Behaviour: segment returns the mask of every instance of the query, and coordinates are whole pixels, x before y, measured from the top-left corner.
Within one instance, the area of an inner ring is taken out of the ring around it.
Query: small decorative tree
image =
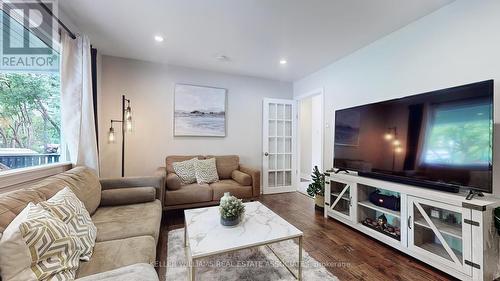
[[[319,167],[315,166],[312,173],[311,177],[313,182],[308,186],[307,191],[308,195],[315,198],[315,202],[318,207],[324,207],[324,203],[325,183],[325,174],[321,173],[318,168]]]

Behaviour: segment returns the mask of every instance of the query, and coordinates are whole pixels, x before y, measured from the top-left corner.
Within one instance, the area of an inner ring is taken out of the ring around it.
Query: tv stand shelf
[[[326,182],[324,215],[346,224],[388,245],[451,275],[462,280],[493,280],[500,277],[499,248],[499,237],[493,223],[493,209],[500,206],[500,199],[489,195],[466,200],[466,193],[450,193],[360,176],[354,173],[340,174],[327,174]],[[377,190],[381,194],[395,197],[397,204],[378,206],[370,201],[370,194]]]
[[[383,213],[399,218],[400,218],[400,212],[378,206],[374,204],[369,201],[361,201],[363,202],[358,202],[358,205]]]

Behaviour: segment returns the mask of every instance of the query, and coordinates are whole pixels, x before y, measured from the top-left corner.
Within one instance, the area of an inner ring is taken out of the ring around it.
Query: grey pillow
[[[195,167],[196,176],[196,180],[198,184],[211,183],[219,181],[219,177],[217,172],[216,163],[216,159],[214,158],[209,158],[211,159],[201,160],[195,159],[194,165]]]
[[[180,162],[174,162],[173,165],[174,172],[178,175],[181,180],[183,184],[191,184],[196,182],[197,181],[194,163],[199,159],[194,158],[192,159]]]

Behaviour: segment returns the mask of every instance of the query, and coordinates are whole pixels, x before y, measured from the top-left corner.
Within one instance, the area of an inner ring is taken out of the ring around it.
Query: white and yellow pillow
[[[40,206],[29,203],[25,209],[7,226],[0,241],[0,263],[2,281],[34,280],[73,280],[79,265],[79,259],[82,252],[79,239],[73,234],[65,223]]]
[[[184,161],[179,162],[175,162],[172,164],[174,172],[178,175],[181,180],[183,184],[191,184],[196,182],[197,180],[195,170],[195,162],[199,159],[195,158],[192,158],[192,159]]]
[[[195,159],[194,165],[196,176],[196,181],[200,184],[206,184],[213,183],[219,181],[219,178],[216,166],[216,159],[214,158],[209,158],[211,159],[201,160]]]
[[[67,225],[71,232],[79,238],[81,244],[82,252],[80,259],[86,261],[90,260],[92,255],[97,233],[97,230],[91,219],[90,215],[81,201],[77,197],[70,188],[65,187],[48,200],[44,202],[39,203],[43,208],[49,211]]]

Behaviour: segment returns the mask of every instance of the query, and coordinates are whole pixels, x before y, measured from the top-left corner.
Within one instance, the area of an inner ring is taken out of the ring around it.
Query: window
[[[36,37],[32,30],[25,34],[23,27],[16,18],[4,10],[2,14],[2,24],[0,30],[9,36],[12,48],[23,48],[26,53],[10,55],[5,50],[5,44],[1,44],[3,48],[2,59],[2,67],[0,71],[0,171],[59,162],[60,158],[61,129],[60,106],[60,80],[58,63],[59,55],[51,44]],[[57,65],[47,68],[39,62],[46,62],[47,57]],[[32,67],[21,68],[19,63],[27,65],[35,60],[39,69]],[[34,52],[30,53],[30,49],[38,51],[45,48],[50,51],[42,54]],[[11,63],[10,65],[5,65],[5,61]],[[5,60],[8,56],[12,60]],[[12,65],[12,61],[19,64]],[[27,40],[29,44],[23,45]],[[9,25],[5,25],[8,20]]]
[[[439,105],[432,107],[431,112],[430,129],[428,133],[424,151],[424,163],[429,164],[461,166],[486,166],[491,163],[492,125],[491,119],[492,111],[491,105],[488,101],[471,103],[467,102]]]

